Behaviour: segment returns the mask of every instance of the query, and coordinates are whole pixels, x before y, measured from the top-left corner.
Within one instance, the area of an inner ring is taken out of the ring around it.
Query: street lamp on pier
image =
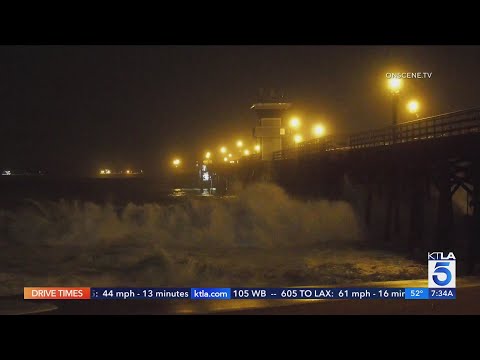
[[[391,92],[392,96],[392,126],[396,126],[398,122],[398,108],[399,94],[402,83],[401,79],[397,78],[391,78],[388,82],[388,86]]]

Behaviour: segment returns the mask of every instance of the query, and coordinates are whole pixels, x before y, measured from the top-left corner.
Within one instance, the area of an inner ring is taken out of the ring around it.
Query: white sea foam
[[[341,201],[300,201],[291,198],[275,185],[257,184],[244,189],[234,198],[193,198],[171,205],[147,204],[140,205],[130,204],[122,208],[85,202],[35,202],[15,211],[0,210],[0,295],[21,292],[23,286],[273,286],[334,283],[350,280],[375,279],[416,277],[423,272],[423,267],[397,257],[376,252],[364,252],[353,249],[361,236],[356,217],[349,204]],[[382,266],[382,274],[374,269]]]

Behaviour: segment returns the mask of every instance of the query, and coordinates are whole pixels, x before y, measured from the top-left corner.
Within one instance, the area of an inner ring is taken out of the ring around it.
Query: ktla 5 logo
[[[456,259],[454,253],[450,252],[445,256],[443,252],[428,252],[428,288],[456,288]]]

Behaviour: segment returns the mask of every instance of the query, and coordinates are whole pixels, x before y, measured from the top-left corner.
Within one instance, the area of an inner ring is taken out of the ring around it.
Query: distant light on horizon
[[[239,140],[236,142],[236,146],[240,148],[243,147],[243,141],[241,140]]]
[[[294,136],[294,142],[298,144],[298,143],[302,142],[303,138],[302,135],[298,134],[297,134],[295,135]]]
[[[244,150],[244,155],[246,156],[250,155],[250,151],[247,149]]]
[[[174,162],[172,162],[175,167],[177,167],[181,164],[181,160],[177,158],[172,161]]]
[[[224,157],[224,162],[227,162],[228,161],[228,157]]]
[[[224,146],[223,145],[220,149],[220,152],[223,154],[227,152],[227,148]]]
[[[208,159],[211,157],[211,153],[208,151],[207,150],[205,157]]]
[[[261,148],[260,145],[255,145],[254,148],[255,151],[258,152],[259,152]]]
[[[228,155],[228,157],[232,158],[230,157],[234,156],[230,153]]]

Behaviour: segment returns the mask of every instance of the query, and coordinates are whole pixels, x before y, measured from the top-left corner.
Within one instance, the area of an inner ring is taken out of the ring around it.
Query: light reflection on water
[[[198,188],[176,188],[172,190],[172,192],[168,196],[175,197],[200,196],[205,197],[215,196],[216,194],[216,188],[206,188],[202,189]]]
[[[173,189],[172,193],[168,195],[170,196],[177,197],[181,197],[186,195],[185,189]]]

